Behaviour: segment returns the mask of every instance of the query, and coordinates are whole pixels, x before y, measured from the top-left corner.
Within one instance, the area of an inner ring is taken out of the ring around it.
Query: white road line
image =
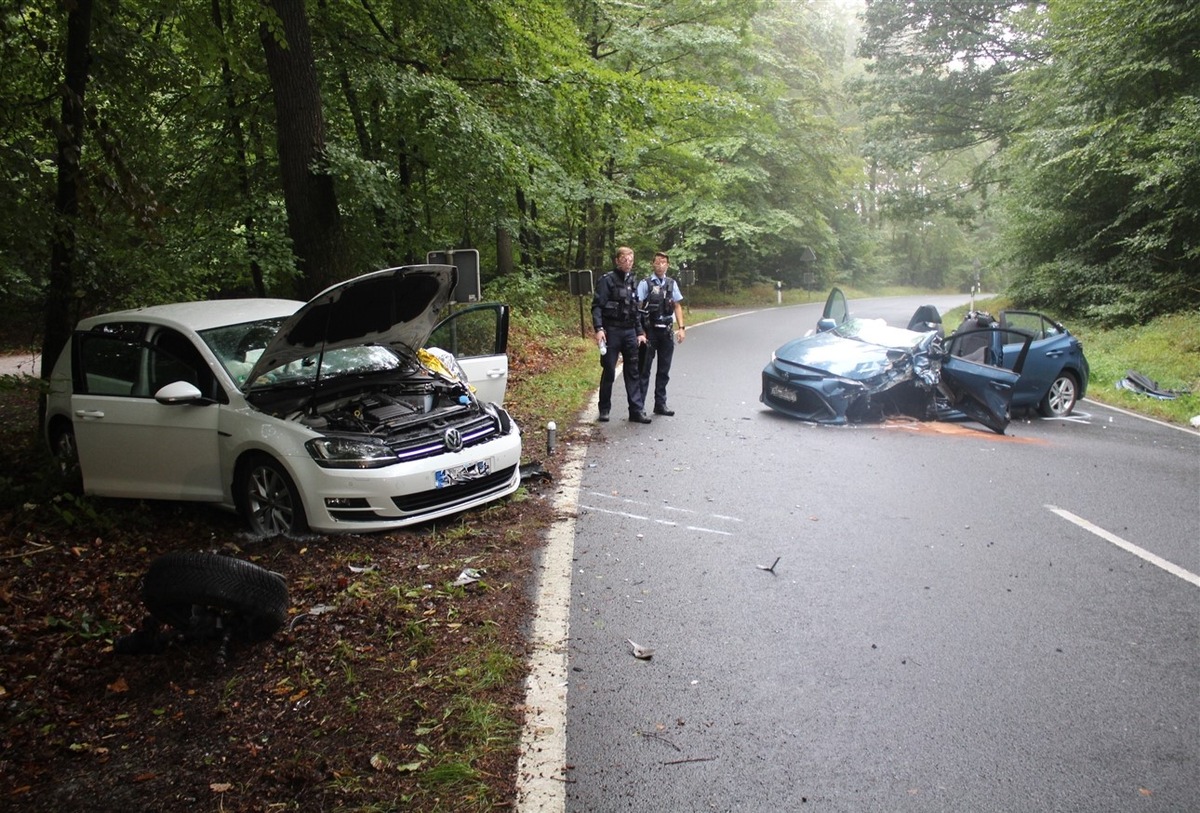
[[[1154,418],[1143,415],[1112,405],[1090,399],[1081,399],[1087,402],[1092,403],[1102,408],[1114,411],[1129,417],[1146,421],[1167,428],[1188,433],[1194,436],[1197,434],[1196,430],[1188,426],[1184,426],[1173,424]],[[1096,415],[1095,418],[1099,419],[1101,416]]]
[[[624,517],[630,519],[650,522],[671,527],[679,527],[678,523],[672,521],[660,519],[654,519],[650,517],[621,511],[606,509],[595,506],[580,504],[580,509],[606,514]],[[733,536],[730,532],[696,526],[685,526],[686,530],[728,536]]]
[[[1200,588],[1200,576],[1199,576],[1113,534],[1078,516],[1066,510],[1048,504],[1044,507],[1063,518],[1128,552]]]
[[[676,507],[668,505],[654,506],[650,503],[645,501],[640,501],[629,498],[615,496],[601,492],[588,492],[587,496],[617,501],[629,505],[635,505],[650,508],[660,508],[671,511],[676,511],[684,513],[697,513],[690,509]]]
[[[617,501],[627,505],[635,505],[654,510],[661,510],[692,514],[700,514],[696,510],[667,505],[657,505],[644,501],[640,501],[629,498],[619,497],[601,492],[591,491],[586,496]],[[728,515],[716,514],[707,514],[712,518],[725,521],[742,523],[742,519]],[[646,519],[646,517],[635,515],[626,515],[640,519]],[[598,508],[594,510],[603,510]]]
[[[522,732],[517,770],[517,810],[521,813],[560,813],[565,810],[568,658],[571,570],[575,534],[573,512],[578,503],[583,462],[587,452],[587,445],[572,445],[562,471],[562,487],[555,501],[556,512],[562,517],[550,527],[541,562],[530,640],[529,672],[525,687],[525,719]]]

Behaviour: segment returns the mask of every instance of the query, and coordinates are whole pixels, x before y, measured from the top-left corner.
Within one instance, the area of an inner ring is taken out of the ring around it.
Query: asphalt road
[[[643,426],[614,420],[587,452],[581,480],[570,589],[565,786],[567,811],[1200,811],[1200,578],[1200,435],[1083,402],[1071,420],[1015,420],[1001,437],[977,425],[905,422],[842,428],[814,426],[776,415],[758,403],[761,369],[775,347],[815,325],[818,304],[748,314],[693,329],[677,352],[670,394],[677,415]],[[902,325],[921,299],[850,302],[855,315],[882,315]],[[633,658],[628,640],[655,649],[650,660]]]

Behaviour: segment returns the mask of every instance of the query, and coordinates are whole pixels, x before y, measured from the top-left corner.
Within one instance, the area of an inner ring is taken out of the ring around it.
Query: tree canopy
[[[959,287],[979,273],[1027,301],[1119,320],[1196,305],[1200,12],[1182,0],[963,0],[868,0],[857,22],[844,0],[310,0],[124,0],[120,3],[26,1],[0,14],[0,207],[0,289],[14,307],[44,320],[43,349],[52,357],[78,315],[127,305],[239,295],[307,296],[330,282],[448,248],[477,247],[486,280],[542,280],[573,268],[605,268],[618,244],[691,262],[702,280],[738,285],[764,276],[822,288],[835,279]],[[848,76],[860,76],[854,96],[844,92]]]
[[[893,221],[910,223],[951,215],[981,236],[978,253],[1007,274],[1010,294],[1020,302],[1120,323],[1200,306],[1197,232],[1200,142],[1200,8],[1183,0],[1057,0],[1047,3],[982,0],[949,4],[931,1],[869,0],[860,52],[871,60],[860,94],[868,121],[867,153],[885,177],[877,201]]]

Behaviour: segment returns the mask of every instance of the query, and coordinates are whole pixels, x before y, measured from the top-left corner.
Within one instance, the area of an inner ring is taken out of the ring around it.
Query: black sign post
[[[591,296],[594,291],[594,281],[593,272],[589,270],[570,270],[569,278],[570,293],[578,297],[581,338],[587,336],[584,318],[584,307],[583,303],[584,297]]]

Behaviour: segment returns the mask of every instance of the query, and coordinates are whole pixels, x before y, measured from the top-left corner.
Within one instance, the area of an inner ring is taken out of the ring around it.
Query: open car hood
[[[284,323],[258,359],[245,381],[252,382],[265,373],[294,361],[335,349],[363,345],[387,346],[410,359],[422,347],[437,324],[438,314],[448,303],[457,281],[457,268],[446,265],[415,265],[387,269],[363,275],[327,288],[303,306]]]

